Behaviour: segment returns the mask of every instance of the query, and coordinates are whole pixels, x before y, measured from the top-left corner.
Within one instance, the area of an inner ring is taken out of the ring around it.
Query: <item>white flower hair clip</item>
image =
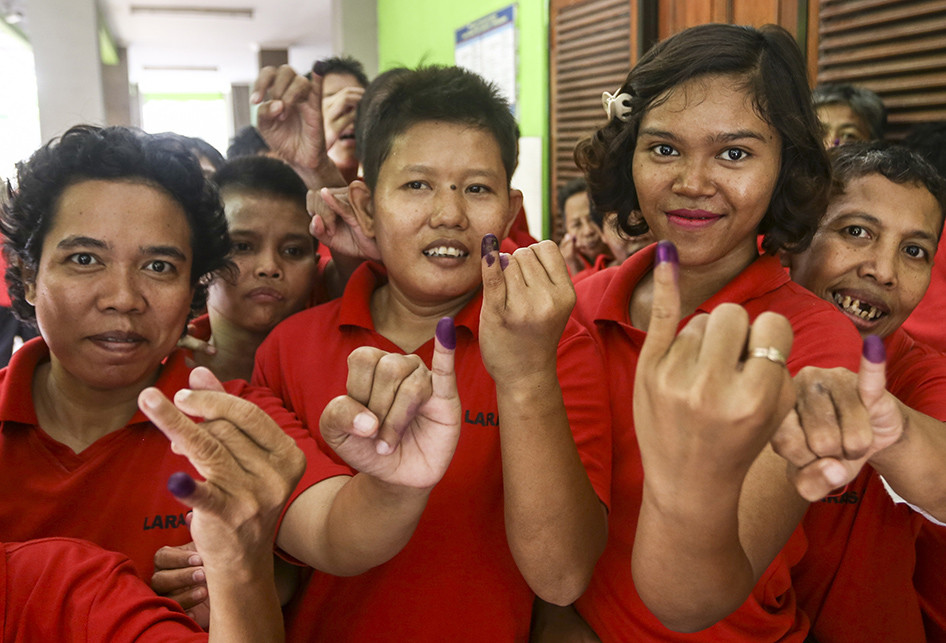
[[[606,113],[609,121],[616,117],[623,122],[627,122],[630,118],[632,111],[630,104],[631,97],[628,93],[624,92],[613,95],[606,91],[602,93],[602,105]]]

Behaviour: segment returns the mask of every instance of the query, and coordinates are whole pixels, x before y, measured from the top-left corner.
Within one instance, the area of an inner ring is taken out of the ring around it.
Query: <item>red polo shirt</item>
[[[455,358],[458,388],[463,410],[463,425],[457,450],[444,477],[433,490],[417,528],[407,546],[390,561],[356,577],[340,578],[316,572],[288,620],[288,639],[312,641],[510,641],[527,639],[533,595],[514,563],[505,536],[502,469],[495,385],[482,363],[477,340],[482,295],[478,295],[456,315],[457,343]],[[370,313],[370,296],[385,280],[384,269],[369,262],[355,271],[341,299],[297,314],[276,327],[258,351],[254,382],[272,388],[311,430],[323,448],[328,449],[317,429],[322,408],[334,397],[346,392],[347,356],[358,346],[374,346],[393,353],[404,352],[376,331]],[[609,502],[610,442],[602,366],[588,332],[570,321],[559,346],[558,367],[563,394],[578,450],[599,498]],[[415,351],[430,367],[433,338]]]
[[[131,563],[122,555],[104,550],[86,541],[61,538],[50,538],[22,543],[0,543],[0,640],[4,643],[43,641],[69,641],[77,643],[107,641],[115,643],[132,642],[207,641],[207,635],[170,600],[157,596],[136,575]]]
[[[0,488],[3,498],[0,504],[0,542],[18,542],[54,536],[81,538],[129,557],[143,580],[150,583],[154,553],[164,545],[184,545],[192,540],[183,518],[189,509],[175,499],[165,486],[168,478],[173,472],[184,471],[199,477],[186,458],[171,452],[167,438],[138,410],[125,427],[107,434],[79,453],[55,440],[39,427],[32,399],[32,376],[38,364],[50,357],[47,345],[37,337],[15,353],[8,367],[0,371]],[[297,422],[268,391],[250,388],[244,381],[227,383],[227,391],[257,403],[294,437],[307,456],[307,471],[294,496],[321,479],[349,472],[328,460]],[[155,386],[171,399],[180,388],[187,388],[190,368],[185,365],[184,351],[174,350],[166,360]]]
[[[733,615],[697,634],[678,634],[667,629],[650,613],[637,594],[630,571],[632,549],[641,502],[643,469],[634,431],[633,406],[630,402],[638,356],[646,334],[631,325],[629,314],[630,297],[638,283],[653,267],[655,245],[634,254],[620,266],[593,275],[577,284],[578,300],[575,315],[592,332],[604,357],[609,379],[613,440],[612,505],[608,546],[597,566],[590,587],[577,604],[580,613],[603,641],[803,641],[807,632],[807,621],[797,608],[788,569],[803,555],[805,540],[799,528],[760,579],[749,598]],[[796,335],[787,366],[793,374],[804,365],[857,367],[862,342],[850,322],[831,305],[791,282],[776,258],[762,256],[700,306],[696,312],[709,312],[723,302],[735,302],[746,308],[752,320],[767,309],[786,315]]]

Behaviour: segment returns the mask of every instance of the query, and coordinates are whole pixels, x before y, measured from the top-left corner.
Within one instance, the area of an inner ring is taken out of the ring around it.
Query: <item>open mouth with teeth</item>
[[[469,256],[469,253],[456,247],[446,246],[440,246],[438,247],[434,247],[423,250],[423,254],[427,257],[436,258],[463,258]]]
[[[843,295],[839,293],[833,293],[834,300],[841,310],[847,314],[861,319],[868,322],[873,322],[885,316],[887,312],[871,304],[848,295]]]

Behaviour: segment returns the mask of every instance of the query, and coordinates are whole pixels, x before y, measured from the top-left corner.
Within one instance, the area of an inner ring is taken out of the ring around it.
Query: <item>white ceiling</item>
[[[258,69],[258,53],[260,49],[290,49],[290,63],[297,67],[309,67],[316,58],[332,54],[332,29],[331,0],[201,0],[197,2],[185,2],[181,0],[100,0],[101,11],[118,45],[128,47],[129,79],[146,91],[160,91],[165,84],[193,83],[211,89],[214,84],[222,84],[224,90],[230,83],[252,83]],[[213,11],[166,13],[142,11],[143,6],[164,9],[208,9]],[[238,11],[241,15],[226,15],[228,8]]]
[[[289,49],[289,63],[305,71],[318,58],[332,55],[332,0],[200,0],[193,2],[182,0],[98,0],[102,16],[117,45],[127,47],[130,83],[138,83],[143,91],[225,91],[232,83],[250,83],[257,77],[259,49]],[[24,8],[28,0],[0,0],[3,10]],[[192,10],[168,14],[156,11],[142,11],[143,8]],[[226,15],[228,9],[236,10],[242,15]],[[29,24],[20,25],[28,34]]]

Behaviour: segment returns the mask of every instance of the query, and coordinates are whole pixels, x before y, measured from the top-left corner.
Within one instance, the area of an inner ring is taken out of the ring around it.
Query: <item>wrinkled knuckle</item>
[[[811,451],[819,457],[834,456],[840,454],[839,442],[834,436],[825,431],[815,431],[809,433],[807,437],[807,443]]]

